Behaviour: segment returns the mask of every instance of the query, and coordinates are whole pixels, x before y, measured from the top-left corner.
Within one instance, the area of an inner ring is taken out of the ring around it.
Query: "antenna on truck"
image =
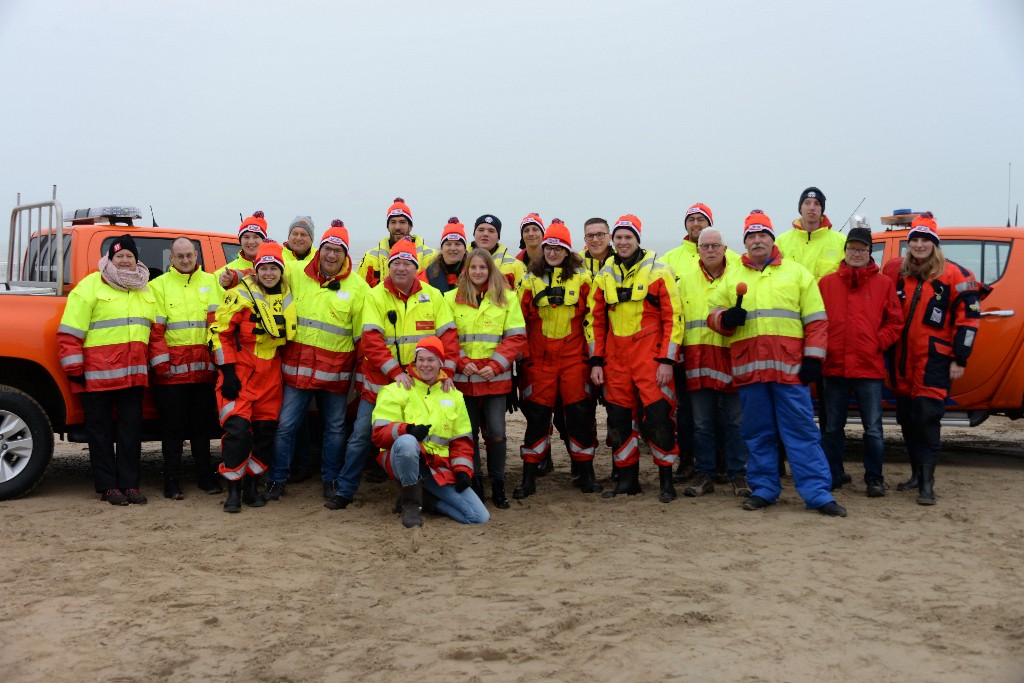
[[[838,231],[842,232],[850,221],[857,213],[857,212],[866,199],[864,196],[861,200],[850,215],[839,229]]]
[[[155,219],[155,213],[154,213],[152,205],[149,206],[149,207],[151,211],[152,225],[153,228],[159,227]]]
[[[1010,220],[1010,208],[1011,204],[1012,184],[1012,162],[1008,162],[1008,189],[1007,212],[1007,228],[1011,227]],[[1019,212],[1019,205],[1018,210]],[[1015,222],[1016,225],[1016,219]]]

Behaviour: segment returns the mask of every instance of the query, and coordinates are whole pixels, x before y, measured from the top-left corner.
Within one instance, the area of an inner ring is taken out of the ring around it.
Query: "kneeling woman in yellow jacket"
[[[257,251],[254,274],[246,274],[237,286],[227,293],[210,329],[210,344],[221,375],[217,384],[219,416],[224,431],[221,444],[223,462],[218,470],[227,481],[228,497],[224,504],[224,512],[240,512],[242,501],[255,508],[267,503],[258,489],[258,478],[272,462],[274,440],[283,394],[280,352],[286,341],[295,338],[297,320],[291,294],[283,278],[284,264],[281,244],[265,241]]]
[[[507,509],[510,505],[505,492],[505,474],[507,449],[505,416],[506,396],[512,389],[512,366],[526,346],[526,328],[519,301],[488,252],[478,248],[470,253],[467,264],[459,277],[457,288],[446,293],[458,332],[460,355],[456,363],[455,385],[464,394],[472,428],[474,448],[474,466],[477,476],[474,488],[483,498],[480,453],[478,434],[482,432],[487,452],[487,469],[492,489],[492,501],[498,508]]]
[[[427,336],[416,344],[414,363],[407,369],[413,385],[408,390],[396,382],[381,388],[373,413],[372,441],[380,449],[379,462],[401,487],[400,505],[403,525],[407,528],[422,526],[421,512],[424,488],[432,501],[435,510],[463,524],[483,524],[489,520],[489,512],[470,486],[473,470],[473,450],[468,416],[462,394],[455,389],[444,390],[439,384],[447,378],[441,368],[445,355],[444,348],[437,336]]]

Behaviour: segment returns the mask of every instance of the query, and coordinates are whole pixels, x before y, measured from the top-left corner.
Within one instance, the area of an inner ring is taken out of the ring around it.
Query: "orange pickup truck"
[[[979,332],[965,374],[953,384],[947,404],[947,418],[976,426],[993,414],[1005,415],[1015,419],[1024,415],[1024,288],[1024,228],[984,227],[940,227],[941,247],[945,256],[973,272],[979,281],[992,289],[983,300]],[[909,226],[916,213],[904,213],[881,218],[887,230],[873,233],[873,259],[881,266],[890,259],[904,256],[906,251]]]
[[[126,232],[132,233],[140,252],[140,260],[150,268],[151,279],[167,271],[171,241],[183,234],[194,241],[204,269],[212,272],[236,257],[240,247],[233,235],[133,225],[139,211],[130,207],[105,207],[62,214],[61,204],[55,200],[17,207],[12,212],[5,281],[0,283],[0,320],[4,320],[0,344],[0,501],[22,495],[39,482],[53,454],[55,432],[72,442],[86,442],[81,406],[59,365],[56,332],[71,288],[95,269],[111,240]],[[157,438],[155,414],[148,399],[146,438]]]

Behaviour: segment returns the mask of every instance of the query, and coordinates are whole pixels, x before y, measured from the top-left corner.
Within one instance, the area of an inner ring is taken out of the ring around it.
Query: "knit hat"
[[[254,263],[254,269],[258,269],[259,266],[265,264],[273,264],[278,266],[283,273],[285,266],[283,258],[283,249],[281,244],[271,241],[265,241],[259,246]]]
[[[571,237],[570,232],[561,219],[555,218],[545,232],[542,245],[552,245],[562,247],[570,251],[572,250]]]
[[[388,260],[389,266],[395,259],[402,259],[412,261],[414,265],[418,268],[419,264],[419,259],[414,242],[408,239],[400,239],[392,246],[390,252]]]
[[[294,228],[300,227],[308,233],[311,241],[314,241],[314,226],[312,218],[309,216],[296,216],[289,226],[288,231],[289,236]]]
[[[502,223],[496,216],[489,214],[484,214],[477,219],[474,225],[474,230],[482,224],[492,225],[496,230],[500,239]]]
[[[699,214],[704,216],[708,220],[709,226],[713,226],[713,215],[711,210],[707,205],[700,203],[696,203],[687,209],[684,218],[694,214]]]
[[[108,248],[107,255],[108,259],[113,259],[114,255],[123,249],[127,250],[133,254],[136,260],[140,259],[137,246],[133,238],[130,234],[123,234],[115,239]]]
[[[349,233],[342,220],[338,219],[333,219],[331,226],[324,234],[318,245],[320,247],[327,243],[345,248],[346,255],[349,251]]]
[[[620,229],[626,228],[633,231],[639,243],[641,236],[641,220],[634,215],[631,214],[627,214],[622,216],[617,220],[612,229],[612,236]]]
[[[870,247],[872,244],[872,235],[870,229],[859,227],[855,227],[850,230],[846,240],[846,245],[848,245],[852,242],[860,242]]]
[[[759,232],[766,232],[771,236],[773,241],[775,240],[775,233],[770,219],[761,209],[753,209],[745,220],[744,224],[743,237],[745,241],[748,234]]]
[[[256,211],[249,217],[244,220],[241,224],[238,231],[238,237],[240,238],[244,232],[254,232],[260,235],[265,241],[268,237],[267,228],[267,223],[264,217],[264,211]]]
[[[907,236],[908,242],[911,238],[918,237],[924,237],[932,241],[935,245],[939,245],[941,240],[937,231],[937,225],[932,212],[928,211],[920,214],[912,221],[910,230]]]
[[[464,244],[468,246],[468,241],[465,233],[464,226],[457,217],[450,217],[442,232],[441,241],[442,246],[447,240],[461,240]]]
[[[440,339],[437,336],[431,335],[420,340],[416,345],[414,354],[414,358],[421,350],[432,354],[443,364],[445,357],[444,348]]]
[[[411,226],[413,224],[413,220],[411,210],[401,197],[396,197],[392,205],[388,208],[387,219],[398,216],[403,216],[408,219]]]
[[[522,233],[528,225],[535,225],[540,229],[543,235],[545,227],[541,218],[536,212],[532,212],[525,217],[521,222],[520,227],[520,232],[521,236],[519,248],[523,250],[526,246],[524,241],[522,238]]]
[[[804,201],[809,198],[817,199],[821,205],[822,213],[824,213],[825,209],[826,197],[821,191],[821,190],[815,187],[807,187],[801,194],[798,203],[798,214]]]

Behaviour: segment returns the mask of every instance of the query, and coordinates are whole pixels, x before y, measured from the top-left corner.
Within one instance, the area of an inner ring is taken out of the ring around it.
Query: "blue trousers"
[[[489,511],[471,487],[459,492],[454,485],[439,485],[423,461],[419,443],[413,436],[407,434],[398,437],[390,449],[392,470],[402,486],[409,486],[421,479],[423,488],[438,498],[436,509],[459,523],[468,524],[484,524],[490,519]]]
[[[782,491],[778,463],[778,440],[782,441],[789,461],[796,489],[808,508],[817,509],[835,500],[830,492],[831,476],[827,461],[821,446],[821,434],[815,423],[809,388],[803,385],[794,385],[771,382],[763,382],[739,387],[739,394],[743,410],[741,434],[748,448],[747,479],[753,495],[775,503]]]
[[[845,432],[849,399],[851,392],[855,395],[864,432],[864,483],[883,482],[882,468],[884,447],[882,417],[882,393],[883,383],[881,379],[848,378],[837,376],[825,376],[824,381],[824,394],[822,401],[826,406],[825,428],[823,432],[822,443],[829,465],[833,482],[837,481],[844,474]]]
[[[696,458],[696,470],[711,479],[715,479],[717,454],[719,450],[725,450],[727,474],[730,482],[738,476],[745,475],[747,466],[747,450],[740,435],[743,416],[740,400],[737,394],[709,389],[699,389],[688,393],[691,407],[694,426],[693,442]]]
[[[345,418],[347,403],[347,395],[320,390],[298,389],[285,384],[275,442],[274,458],[270,469],[269,480],[283,484],[288,479],[295,450],[298,430],[306,426],[306,415],[311,400],[316,395],[323,422],[322,463],[322,478],[324,482],[332,482],[338,477],[345,447],[348,437]]]

